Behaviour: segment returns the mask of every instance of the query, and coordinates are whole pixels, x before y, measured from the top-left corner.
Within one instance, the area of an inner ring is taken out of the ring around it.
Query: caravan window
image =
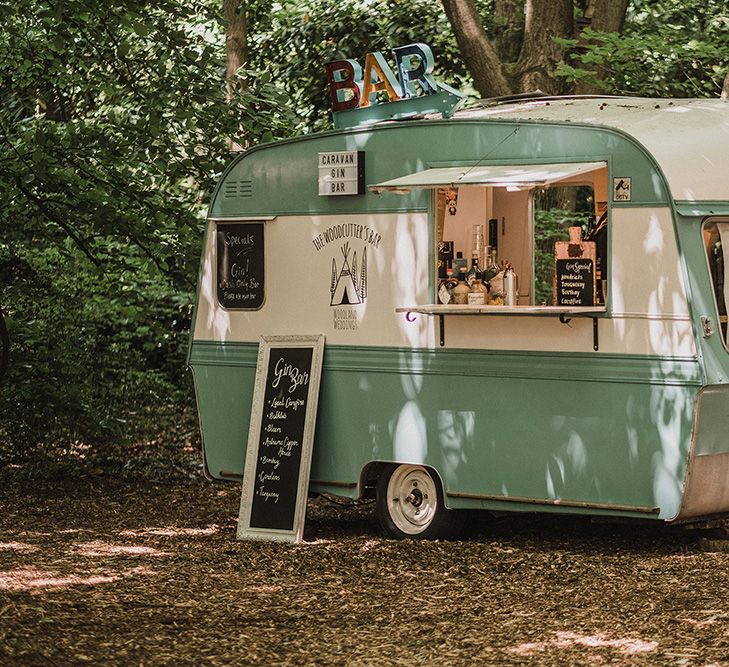
[[[476,253],[481,270],[490,263],[494,245],[499,265],[510,264],[518,276],[518,306],[551,306],[557,303],[556,244],[568,245],[570,227],[580,227],[582,241],[588,241],[591,247],[595,272],[584,294],[577,295],[578,305],[604,305],[603,286],[606,282],[607,256],[607,206],[605,194],[607,168],[573,184],[554,184],[544,188],[524,187],[513,188],[473,186],[438,188],[435,208],[437,252],[435,260],[436,296],[446,276],[447,264],[452,264],[455,279],[462,267],[469,268]],[[490,291],[492,304],[499,305],[497,280],[497,288]]]
[[[569,241],[569,227],[580,227],[583,240],[596,244],[596,295],[598,303],[604,303],[601,281],[606,279],[607,219],[605,202],[596,203],[594,188],[590,185],[569,185],[536,189],[533,194],[534,280],[534,303],[538,305],[552,305],[554,298],[555,243],[562,241]]]
[[[729,220],[708,221],[703,227],[703,237],[712,284],[715,303],[722,334],[722,340],[727,343],[727,307],[729,282],[726,275],[729,259],[726,254],[729,250]]]

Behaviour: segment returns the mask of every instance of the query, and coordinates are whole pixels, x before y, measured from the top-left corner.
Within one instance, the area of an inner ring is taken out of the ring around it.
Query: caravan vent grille
[[[252,180],[242,180],[240,181],[230,181],[225,183],[223,191],[223,195],[225,199],[243,197],[252,197]]]

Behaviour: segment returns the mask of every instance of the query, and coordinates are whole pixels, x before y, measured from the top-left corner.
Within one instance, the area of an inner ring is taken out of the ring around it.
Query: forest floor
[[[729,553],[720,550],[724,543],[702,538],[698,533],[661,526],[596,524],[582,518],[524,515],[500,519],[458,542],[395,541],[382,538],[370,504],[335,504],[322,497],[309,502],[304,541],[298,545],[236,541],[239,485],[206,483],[193,466],[172,465],[155,479],[128,470],[122,475],[98,467],[34,479],[6,470],[0,478],[0,665],[729,665]]]

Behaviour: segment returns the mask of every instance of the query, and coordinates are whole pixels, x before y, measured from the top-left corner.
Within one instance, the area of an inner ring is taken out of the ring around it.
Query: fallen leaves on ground
[[[477,528],[468,539],[447,543],[384,540],[368,504],[334,505],[322,497],[309,502],[304,544],[238,542],[235,537],[240,487],[183,479],[175,483],[141,482],[94,476],[70,480],[9,480],[0,489],[0,664],[25,665],[473,665],[692,665],[729,664],[729,553],[701,551],[697,534],[663,526],[595,524],[581,517],[511,516]]]

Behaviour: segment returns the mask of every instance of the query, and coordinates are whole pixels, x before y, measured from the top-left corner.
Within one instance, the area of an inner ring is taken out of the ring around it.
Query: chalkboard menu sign
[[[263,222],[249,223],[225,223],[217,222],[216,234],[217,280],[216,286],[218,302],[225,308],[234,309],[256,310],[262,307],[264,300],[264,226]]]
[[[595,269],[593,260],[584,258],[556,259],[556,305],[573,306],[595,306]]]
[[[302,538],[308,488],[324,343],[324,336],[268,336],[261,339],[251,415],[237,535],[238,539],[274,540],[299,542]]]

